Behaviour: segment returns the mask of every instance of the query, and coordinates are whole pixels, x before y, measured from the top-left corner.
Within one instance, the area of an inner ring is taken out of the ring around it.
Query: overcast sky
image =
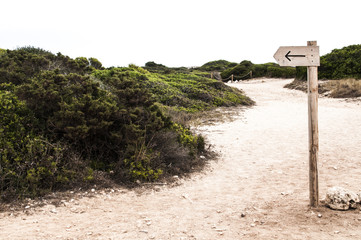
[[[107,67],[114,66],[127,66],[131,63],[142,66],[150,60],[172,67],[187,66],[199,66],[209,61],[223,59],[236,62],[247,60],[257,63],[275,62],[273,55],[280,46],[305,46],[309,40],[317,40],[321,55],[328,53],[333,49],[355,44],[361,44],[360,16],[361,0],[330,0],[326,1],[316,0],[196,0],[51,0],[1,0],[0,27],[0,48],[11,49],[29,45],[42,48],[55,53],[60,52],[71,57],[95,57]]]

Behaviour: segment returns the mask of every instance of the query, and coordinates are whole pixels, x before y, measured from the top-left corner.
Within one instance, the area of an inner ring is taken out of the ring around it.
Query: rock
[[[245,213],[241,213],[241,216],[242,218],[247,216],[246,215]]]
[[[350,191],[340,187],[335,187],[328,189],[326,196],[325,202],[326,206],[330,207],[331,209],[338,210],[347,210],[350,208],[356,208],[358,203],[360,203],[360,199],[358,195],[353,192]]]

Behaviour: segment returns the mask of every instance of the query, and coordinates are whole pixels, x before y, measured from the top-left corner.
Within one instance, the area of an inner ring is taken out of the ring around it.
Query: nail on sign
[[[280,66],[320,66],[319,47],[317,46],[281,46],[274,55],[274,57]]]

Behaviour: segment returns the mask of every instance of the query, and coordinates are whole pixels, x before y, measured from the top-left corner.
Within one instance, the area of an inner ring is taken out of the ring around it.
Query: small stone
[[[55,213],[56,215],[57,211],[54,207],[53,209],[50,210],[51,213]]]
[[[221,213],[221,210],[217,210],[217,213]]]
[[[318,218],[322,218],[322,214],[318,214],[318,216],[317,214]]]
[[[332,168],[335,170],[339,169],[335,166]]]
[[[200,157],[201,159],[205,159],[205,156],[201,155]]]
[[[94,194],[95,190],[94,188],[90,190],[92,191],[90,192],[93,192]]]
[[[24,207],[26,208],[24,209],[29,209],[31,207],[28,205]]]
[[[249,225],[252,227],[255,227],[257,225],[253,223]]]
[[[339,234],[341,232],[339,231],[334,231],[335,234]]]
[[[241,217],[246,217],[246,214],[245,213],[241,213]]]

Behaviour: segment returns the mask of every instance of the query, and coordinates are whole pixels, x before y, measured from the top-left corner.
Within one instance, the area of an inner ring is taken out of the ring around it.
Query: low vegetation
[[[72,59],[59,53],[55,54],[35,47],[25,47],[15,50],[0,50],[0,199],[10,199],[37,196],[53,190],[68,188],[78,184],[92,183],[100,175],[119,182],[154,181],[163,176],[188,172],[199,163],[199,155],[204,153],[205,142],[202,136],[192,134],[179,116],[187,116],[192,113],[208,110],[220,106],[249,105],[253,102],[238,90],[206,77],[207,73],[184,68],[170,69],[162,65],[149,63],[143,68],[132,65],[126,67],[105,69],[97,59],[80,57]]]
[[[329,96],[335,98],[343,98],[347,97],[348,98],[352,98],[361,97],[361,80],[351,79],[345,79],[341,80],[334,80],[328,81],[322,86],[330,92]]]

